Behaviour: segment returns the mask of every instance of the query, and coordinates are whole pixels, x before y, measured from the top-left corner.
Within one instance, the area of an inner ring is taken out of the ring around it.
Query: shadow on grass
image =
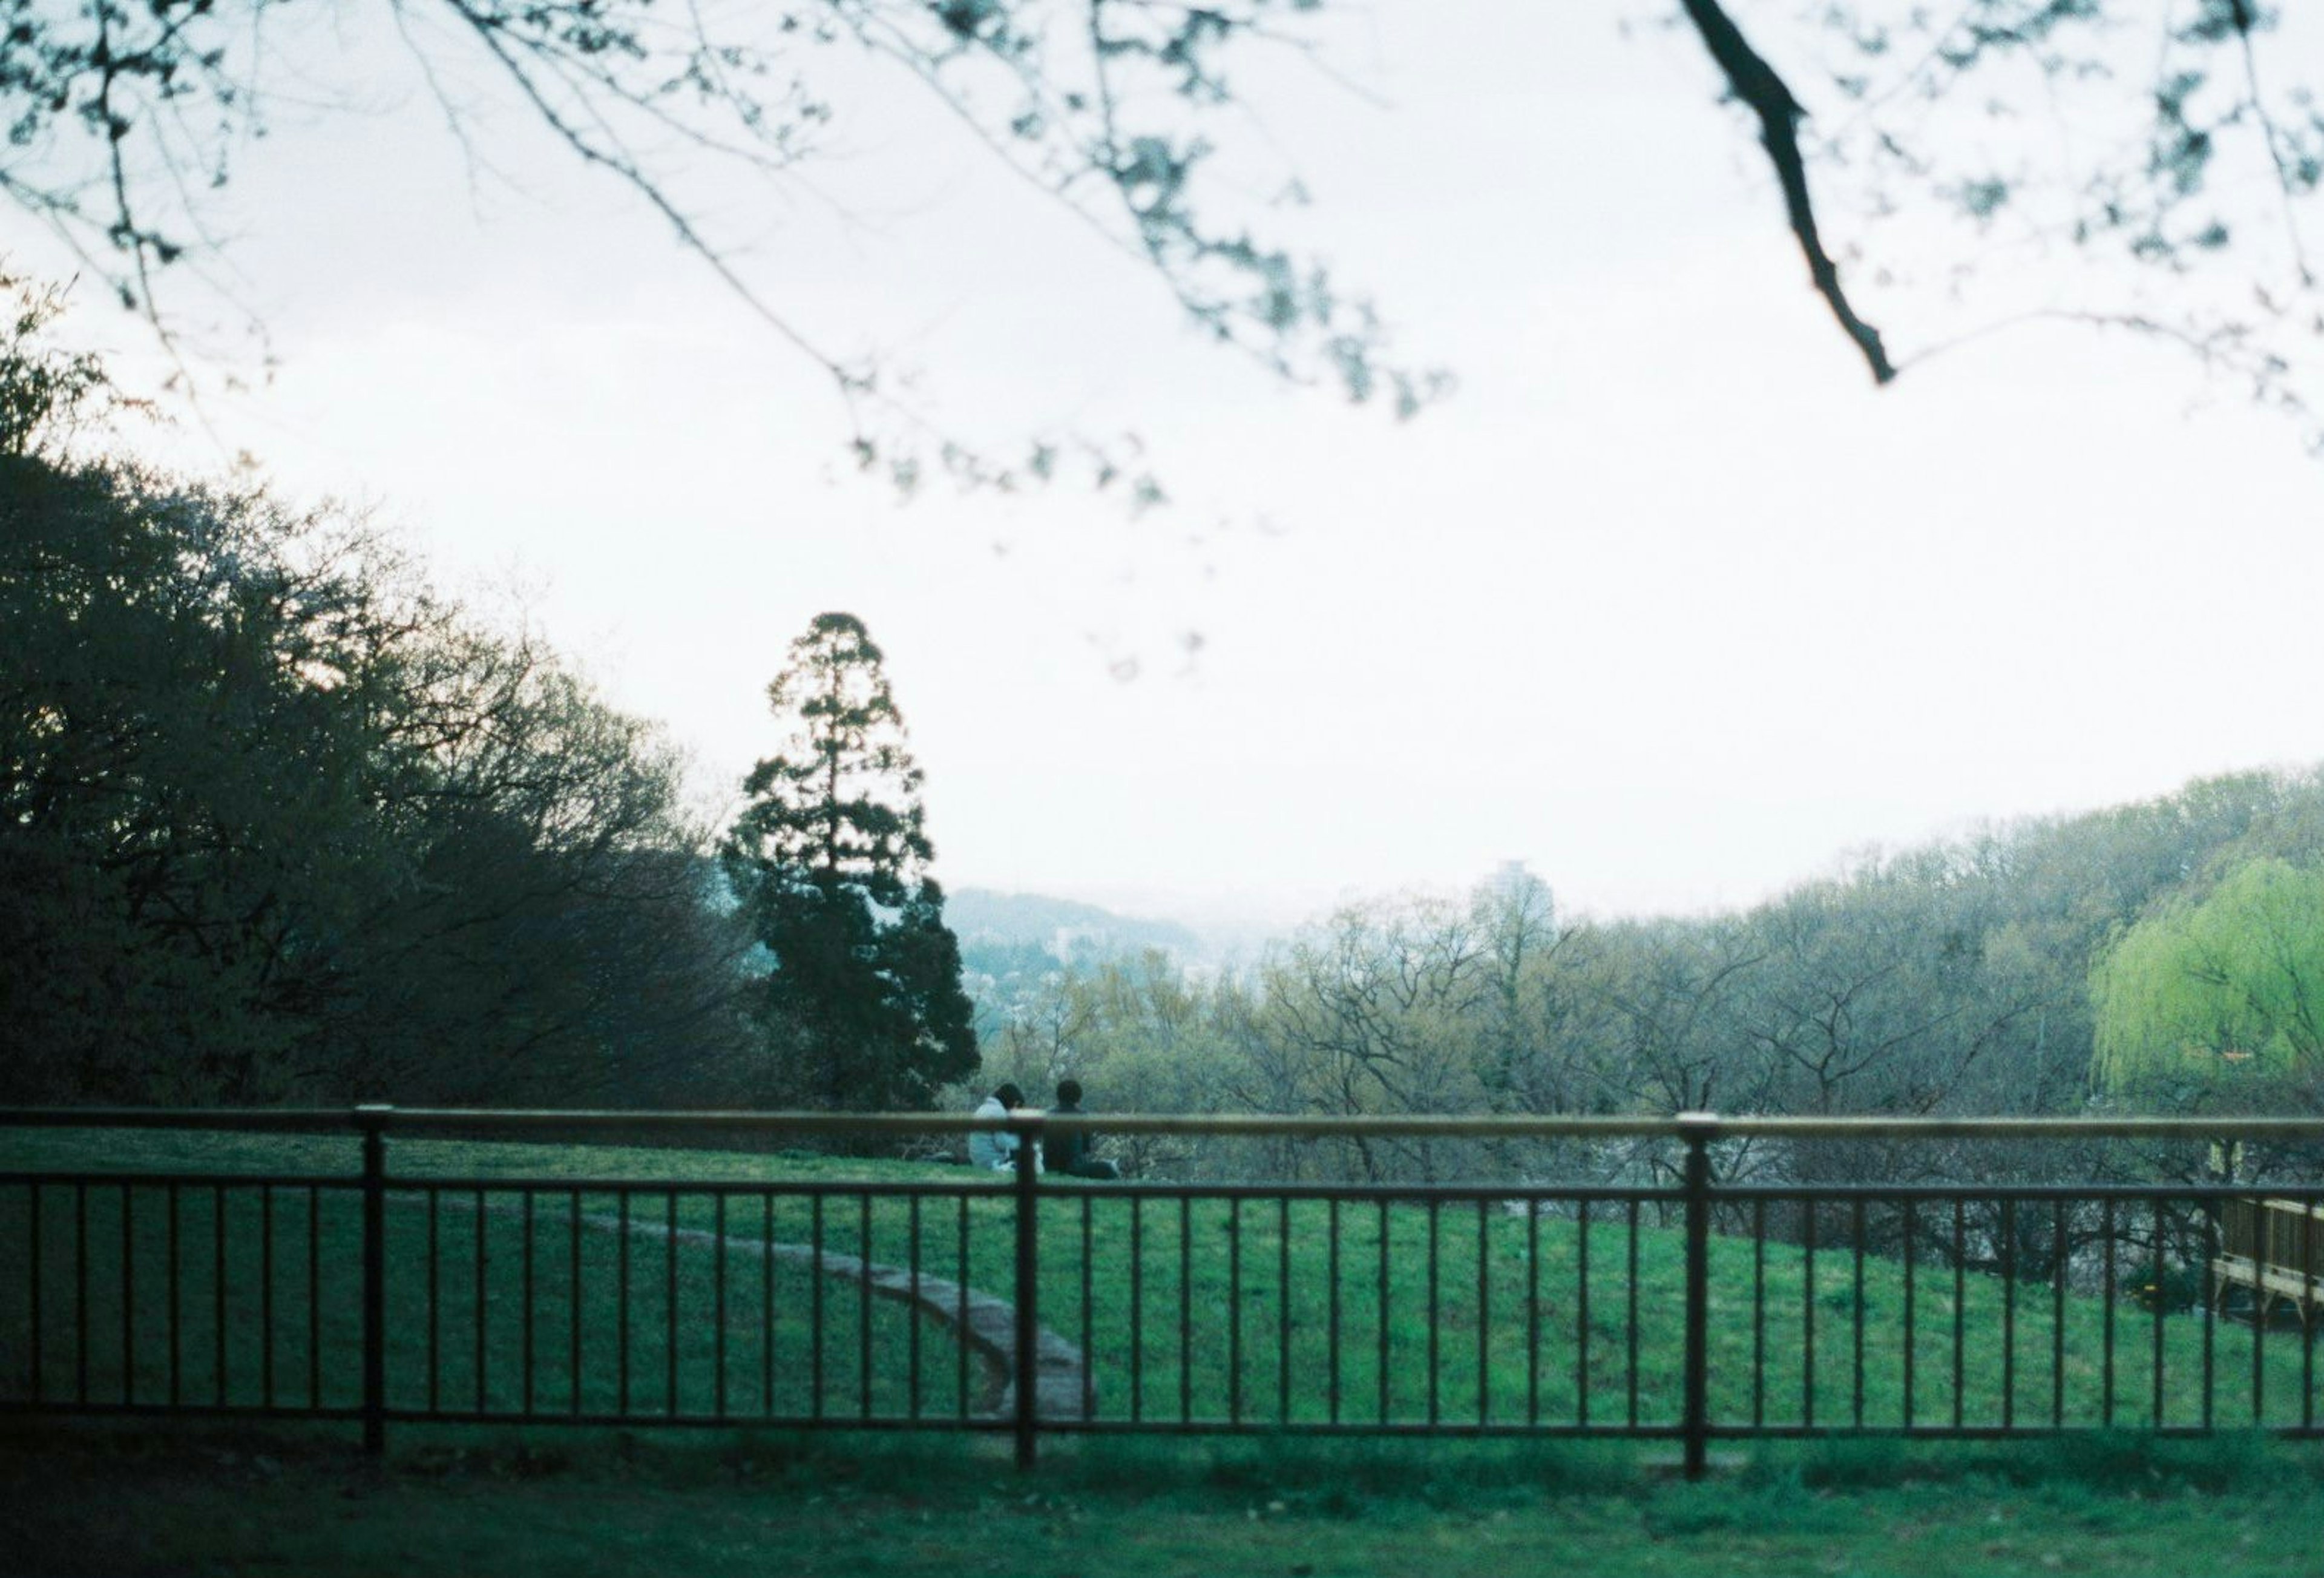
[[[1723,1509],[1749,1507],[1763,1522],[1771,1506],[1813,1502],[1819,1493],[1914,1486],[2077,1490],[2100,1494],[2324,1493],[2324,1453],[2252,1432],[2177,1438],[2114,1431],[2010,1443],[1937,1443],[1856,1437],[1757,1444],[1702,1485],[1683,1486],[1657,1464],[1668,1456],[1635,1442],[1382,1441],[1253,1436],[1206,1442],[1065,1438],[1044,1441],[1040,1463],[1029,1475],[1013,1470],[1006,1435],[921,1437],[748,1431],[672,1438],[616,1431],[544,1433],[473,1426],[410,1431],[380,1461],[365,1459],[341,1427],[184,1424],[132,1428],[104,1421],[34,1421],[0,1420],[0,1455],[68,1460],[91,1473],[166,1465],[265,1473],[267,1464],[295,1464],[350,1476],[491,1481],[613,1478],[674,1489],[745,1485],[964,1504],[1027,1495],[1133,1496],[1194,1508],[1255,1502],[1294,1513],[1348,1518],[1396,1508],[1474,1512],[1572,1498],[1659,1499],[1716,1527]]]

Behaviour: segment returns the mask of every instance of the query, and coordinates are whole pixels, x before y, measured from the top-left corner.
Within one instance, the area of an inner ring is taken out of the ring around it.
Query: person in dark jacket
[[[1043,1136],[1045,1170],[1050,1173],[1097,1180],[1119,1179],[1120,1170],[1113,1163],[1093,1156],[1093,1135],[1084,1128],[1065,1131],[1051,1130]],[[1080,1103],[1084,1089],[1075,1079],[1062,1079],[1056,1088],[1056,1105],[1051,1109],[1051,1116],[1079,1116],[1084,1112]]]

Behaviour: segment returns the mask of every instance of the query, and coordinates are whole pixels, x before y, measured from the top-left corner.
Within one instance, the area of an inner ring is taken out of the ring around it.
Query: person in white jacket
[[[971,1166],[1005,1171],[1014,1167],[1020,1137],[1001,1130],[975,1130],[968,1135],[968,1156]],[[1006,1117],[1011,1110],[1024,1106],[1023,1092],[1011,1082],[1000,1086],[975,1109],[974,1115],[981,1118]]]

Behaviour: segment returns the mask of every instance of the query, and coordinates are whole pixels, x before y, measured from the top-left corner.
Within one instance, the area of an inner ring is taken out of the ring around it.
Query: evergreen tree
[[[967,1077],[979,1065],[971,1004],[961,985],[958,944],[943,921],[943,891],[925,870],[933,857],[919,796],[921,777],[907,749],[904,724],[881,669],[882,655],[854,615],[831,612],[816,617],[768,689],[771,709],[791,727],[779,752],[759,762],[743,785],[750,802],[720,848],[723,866],[753,933],[773,957],[760,1010],[773,1060],[766,1094],[773,1102],[862,1110],[926,1107],[936,1085]]]

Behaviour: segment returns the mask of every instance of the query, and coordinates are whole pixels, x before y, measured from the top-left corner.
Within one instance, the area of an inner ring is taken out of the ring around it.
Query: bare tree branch
[[[1844,293],[1837,269],[1819,236],[1796,129],[1806,113],[1777,73],[1758,55],[1716,0],[1682,0],[1684,9],[1734,93],[1759,119],[1762,140],[1784,192],[1790,226],[1806,258],[1814,286],[1864,356],[1877,383],[1886,384],[1896,376],[1877,330],[1857,315]]]

